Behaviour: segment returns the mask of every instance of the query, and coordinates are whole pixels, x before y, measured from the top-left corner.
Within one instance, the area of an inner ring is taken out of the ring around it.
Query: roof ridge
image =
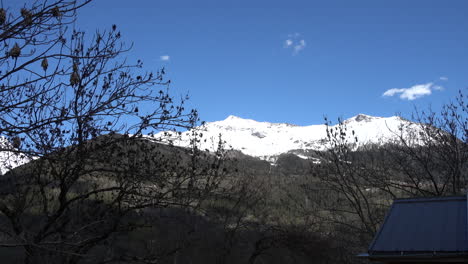
[[[463,200],[467,200],[467,196],[465,195],[459,195],[455,196],[444,196],[424,197],[404,198],[400,198],[394,199],[394,203],[416,202],[435,202],[444,201]]]

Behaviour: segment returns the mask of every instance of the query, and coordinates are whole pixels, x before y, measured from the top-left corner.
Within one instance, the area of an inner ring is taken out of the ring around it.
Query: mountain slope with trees
[[[184,100],[176,101],[169,91],[164,69],[152,73],[145,71],[140,60],[125,58],[126,47],[117,26],[85,36],[84,31],[69,29],[80,9],[91,1],[56,0],[31,2],[19,9],[0,9],[0,88],[0,148],[1,166],[8,170],[0,179],[0,258],[9,263],[325,263],[359,263],[354,254],[364,251],[379,226],[392,199],[401,197],[453,195],[466,192],[468,153],[468,127],[466,99],[464,93],[437,112],[420,112],[410,119],[395,117],[387,119],[359,115],[349,120],[306,128],[285,124],[260,123],[234,117],[205,125],[216,129],[211,134],[201,128],[197,111],[185,109]],[[30,162],[14,164],[13,156],[20,155]],[[391,139],[370,132],[387,130]],[[182,141],[175,141],[182,133]]]

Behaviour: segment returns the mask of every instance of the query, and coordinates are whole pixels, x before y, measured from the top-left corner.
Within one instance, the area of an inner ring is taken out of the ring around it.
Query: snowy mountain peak
[[[242,120],[246,120],[242,118],[234,115],[230,115],[223,121],[229,121]]]
[[[217,141],[220,134],[226,143],[226,147],[241,151],[245,154],[268,160],[283,153],[294,153],[303,152],[309,150],[323,150],[327,148],[326,144],[327,140],[326,125],[320,125],[298,126],[285,123],[280,123],[260,122],[231,115],[224,120],[206,123],[198,129],[203,131],[203,137],[200,148],[214,151],[217,145]],[[412,126],[416,129],[417,125],[408,121],[395,116],[386,118],[382,117],[376,117],[363,114],[359,114],[344,121],[349,131],[354,131],[354,136],[351,132],[347,137],[349,137],[348,142],[354,142],[357,137],[359,145],[369,143],[381,144],[389,142],[394,139],[402,126]],[[187,131],[182,133],[179,139],[174,142],[177,146],[189,146],[191,132]]]
[[[367,122],[371,122],[371,121],[376,119],[380,119],[382,117],[376,117],[363,114],[359,114],[347,120],[353,120],[357,122],[361,122],[363,121]]]
[[[392,123],[396,123],[407,124],[412,123],[410,121],[399,116],[384,117],[380,117],[363,114],[359,114],[357,115],[352,117],[345,120],[344,122],[345,124],[354,123],[378,122]]]
[[[234,115],[230,115],[225,119],[221,121],[209,122],[205,123],[208,124],[219,124],[223,125],[240,126],[249,126],[253,124],[251,123],[258,123],[258,121],[254,121],[256,120],[242,118]]]

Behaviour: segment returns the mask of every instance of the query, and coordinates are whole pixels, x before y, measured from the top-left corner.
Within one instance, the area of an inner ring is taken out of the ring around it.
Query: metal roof
[[[441,252],[468,252],[467,207],[467,199],[464,195],[455,197],[416,198],[412,199],[399,199],[394,201],[381,228],[375,237],[369,248],[369,255],[388,255],[394,254],[403,255],[428,252],[434,253]]]

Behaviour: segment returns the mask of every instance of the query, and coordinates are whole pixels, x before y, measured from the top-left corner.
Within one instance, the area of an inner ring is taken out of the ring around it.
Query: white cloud
[[[293,55],[296,55],[302,50],[306,47],[306,43],[305,39],[303,39],[299,33],[288,34],[288,39],[285,40],[284,45],[285,48],[292,48],[293,52]]]
[[[299,42],[299,44],[295,45],[294,48],[294,54],[296,54],[305,48],[306,44],[305,40],[303,39],[302,38]]]
[[[444,81],[448,81],[448,77],[443,76],[439,78],[440,80]]]
[[[169,61],[170,60],[170,56],[168,55],[162,55],[161,57],[160,55],[160,60],[163,61]]]
[[[409,100],[414,100],[419,98],[425,96],[431,95],[433,90],[441,90],[445,89],[441,86],[437,85],[434,85],[431,81],[430,83],[422,84],[415,85],[409,88],[396,88],[390,89],[384,92],[382,96],[393,96],[399,94],[399,98]]]
[[[434,91],[435,90],[441,91],[444,90],[444,87],[443,87],[439,85],[435,85],[432,87]]]

